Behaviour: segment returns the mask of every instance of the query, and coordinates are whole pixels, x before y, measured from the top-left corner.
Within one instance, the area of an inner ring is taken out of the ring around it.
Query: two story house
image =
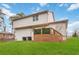
[[[21,17],[15,18],[17,17],[13,18],[15,17],[10,17],[10,18],[12,21],[14,31],[15,37],[15,39],[19,41],[23,41],[24,39],[24,41],[28,40],[37,41],[62,41],[66,39],[66,36],[67,32],[66,34],[67,26],[67,22],[69,21],[65,20],[59,21],[55,21],[54,14],[53,12],[49,11],[43,11],[33,14]]]

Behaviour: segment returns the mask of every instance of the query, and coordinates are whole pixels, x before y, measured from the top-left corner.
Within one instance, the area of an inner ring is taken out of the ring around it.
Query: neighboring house
[[[0,41],[5,41],[12,40],[16,39],[14,37],[14,34],[10,33],[0,32]]]
[[[40,41],[61,41],[66,39],[67,32],[66,34],[67,26],[67,20],[57,21],[55,21],[54,15],[55,14],[49,11],[43,11],[41,12],[40,12],[33,14],[21,17],[10,17],[12,21],[13,25],[13,27],[15,35],[15,39],[19,41],[27,40]]]

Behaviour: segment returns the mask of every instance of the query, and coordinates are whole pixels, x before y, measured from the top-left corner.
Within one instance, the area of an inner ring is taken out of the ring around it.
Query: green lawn
[[[69,38],[69,39],[63,42],[38,42],[24,41],[15,41],[11,42],[13,41],[5,42],[0,42],[0,55],[18,55],[16,54],[21,55],[68,55],[66,54],[70,55],[73,54],[74,55],[79,54],[79,38]]]

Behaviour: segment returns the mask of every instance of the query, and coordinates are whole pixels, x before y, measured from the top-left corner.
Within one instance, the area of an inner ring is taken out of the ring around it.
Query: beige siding
[[[21,41],[22,39],[22,37],[28,37],[28,36],[32,37],[32,29],[22,29],[18,30],[15,30],[15,39]]]
[[[18,27],[27,26],[34,25],[47,23],[48,21],[48,15],[49,14],[46,13],[38,15],[38,19],[40,20],[37,21],[33,21],[33,17],[30,17],[19,20],[13,22],[13,26],[14,28]]]
[[[67,27],[66,29],[66,23],[57,23],[55,24],[51,24],[47,27],[53,28],[63,35],[64,36],[66,36],[66,31]]]
[[[48,22],[54,22],[55,21],[54,16],[55,15],[51,12],[48,12]]]

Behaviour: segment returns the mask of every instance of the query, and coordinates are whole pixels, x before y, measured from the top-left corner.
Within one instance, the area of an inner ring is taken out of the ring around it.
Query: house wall
[[[67,38],[65,38],[67,34],[66,28],[67,30],[66,25],[66,23],[62,22],[64,23],[61,23],[51,24],[47,27],[53,28],[63,35],[64,37],[63,36],[64,40]]]
[[[15,30],[15,39],[18,41],[22,41],[22,37],[28,37],[28,36],[32,37],[32,34],[33,30],[31,29],[18,29],[20,30]]]
[[[15,39],[18,41],[22,41],[23,40],[22,37],[28,37],[28,36],[32,37],[32,40],[34,40],[34,34],[33,29],[37,29],[40,28],[38,29],[43,28],[49,28],[46,26],[41,26],[41,27],[29,28],[22,29],[18,29],[16,30],[15,28]]]
[[[54,22],[55,18],[54,20],[54,16],[52,12],[48,12],[48,13],[39,14],[38,17],[38,21],[33,21],[33,16],[28,17],[23,19],[17,20],[13,22],[13,27],[15,28],[24,26],[28,26],[33,25],[42,24],[50,22]]]
[[[33,16],[29,17],[19,20],[17,20],[13,22],[13,27],[15,28],[24,26],[28,26],[33,25],[46,23],[48,22],[48,15],[49,14],[46,13],[38,15],[38,21],[33,21],[33,17],[31,17]]]
[[[51,12],[48,12],[48,22],[54,22],[55,21],[54,16],[55,15]]]
[[[61,33],[63,36],[59,37],[56,38],[56,41],[58,39],[58,40],[65,40],[66,39],[66,23],[55,23],[55,24],[51,24],[47,26],[36,27],[35,29],[38,29],[38,28],[54,28],[57,32]],[[19,40],[19,41],[22,40],[22,37],[28,37],[29,36],[32,37],[32,40],[36,41],[36,39],[35,39],[37,37],[40,39],[40,38],[43,38],[39,36],[39,37],[38,36],[34,36],[34,34],[33,34],[33,29],[32,28],[27,28],[27,29],[18,29],[18,30],[15,30],[15,35],[16,37],[15,38],[16,38],[16,40]],[[52,40],[52,38],[54,38],[55,41],[55,37],[51,37],[51,38],[49,37],[49,34],[47,38],[50,38],[50,40],[49,41],[51,41]],[[53,33],[53,30],[51,34]],[[59,39],[62,38],[62,39]],[[45,38],[45,36],[44,37]],[[35,37],[35,38],[34,38]]]

